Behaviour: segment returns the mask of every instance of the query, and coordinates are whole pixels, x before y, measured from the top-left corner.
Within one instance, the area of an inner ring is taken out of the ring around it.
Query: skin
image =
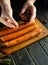
[[[13,15],[13,10],[12,9],[10,0],[0,0],[0,5],[2,9],[1,17],[7,18],[6,19],[6,21],[4,22],[0,22],[7,26],[11,28],[13,28],[18,27],[19,23],[18,25],[17,21],[14,20]],[[20,15],[21,15],[25,12],[28,7],[29,9],[29,6],[33,7],[31,9],[31,14],[30,21],[34,20],[36,16],[36,7],[32,4],[34,4],[35,0],[27,0],[22,9]]]

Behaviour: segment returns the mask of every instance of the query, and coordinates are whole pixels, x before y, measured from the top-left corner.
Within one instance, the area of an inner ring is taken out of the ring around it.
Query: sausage
[[[14,39],[27,33],[31,31],[37,27],[38,27],[38,25],[34,25],[36,24],[32,25],[19,31],[9,34],[0,38],[0,40],[2,40],[4,42]]]
[[[32,31],[22,36],[12,40],[8,42],[6,42],[3,44],[1,45],[5,46],[9,46],[7,47],[12,46],[23,42],[36,36],[40,34],[42,30],[37,27],[37,28],[34,29],[34,31]]]

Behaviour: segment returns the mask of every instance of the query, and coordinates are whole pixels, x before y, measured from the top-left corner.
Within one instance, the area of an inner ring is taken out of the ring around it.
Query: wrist
[[[27,1],[32,3],[33,4],[34,4],[36,0],[27,0]]]
[[[27,2],[28,4],[33,5],[33,4],[32,0],[27,0]]]

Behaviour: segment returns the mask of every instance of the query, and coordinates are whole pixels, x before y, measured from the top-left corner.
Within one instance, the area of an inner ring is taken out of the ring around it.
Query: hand
[[[29,21],[33,21],[35,19],[36,15],[36,7],[32,4],[35,3],[31,1],[33,0],[28,0],[24,5],[22,10],[21,11],[20,15],[22,19],[22,20]],[[28,19],[30,20],[27,20]]]
[[[1,17],[5,18],[6,21],[1,22],[3,21],[0,22],[2,23],[8,27],[13,28],[18,27],[18,24],[14,19],[12,15],[13,14],[12,9],[10,4],[10,0],[7,0],[7,2],[4,0],[0,0],[4,2],[1,2],[0,1],[2,10]]]

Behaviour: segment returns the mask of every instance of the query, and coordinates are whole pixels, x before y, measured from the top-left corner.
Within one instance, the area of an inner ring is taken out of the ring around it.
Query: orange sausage
[[[0,37],[4,35],[6,35],[13,32],[20,30],[29,26],[35,23],[35,21],[30,22],[32,23],[29,22],[21,25],[19,25],[18,29],[17,27],[13,29],[11,28],[7,28],[3,30],[0,31]]]
[[[9,34],[0,38],[0,40],[2,40],[4,42],[14,39],[27,33],[31,31],[37,27],[38,27],[38,25],[34,25],[36,24],[32,25],[19,31]]]
[[[32,31],[22,36],[15,39],[8,42],[6,42],[2,45],[5,46],[9,46],[7,47],[12,46],[18,44],[25,41],[34,37],[41,33],[41,29],[37,28],[35,29],[33,30],[35,31]]]

